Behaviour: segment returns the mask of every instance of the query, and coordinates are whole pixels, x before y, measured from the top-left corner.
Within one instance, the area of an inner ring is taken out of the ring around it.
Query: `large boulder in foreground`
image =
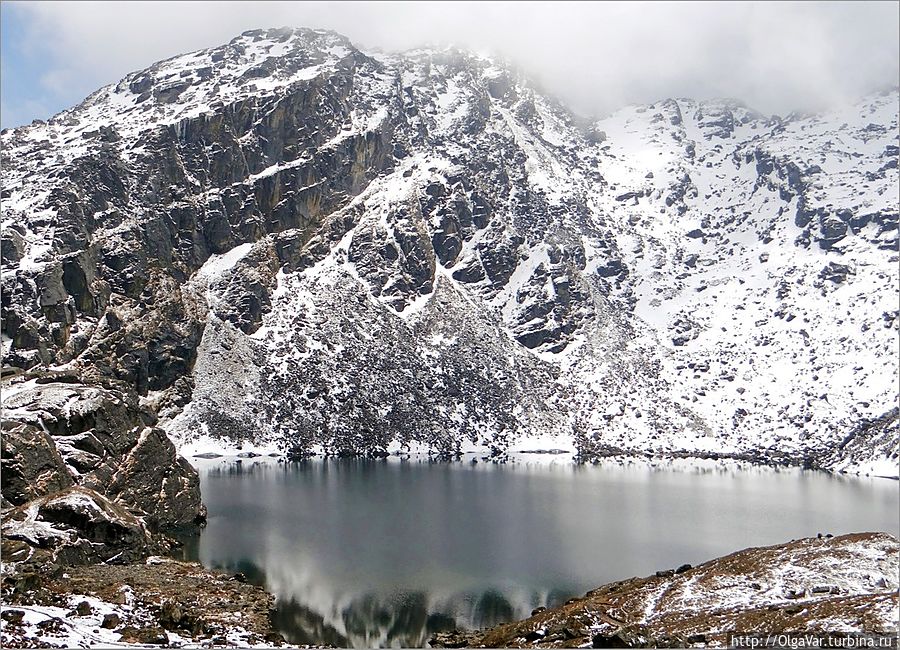
[[[3,382],[2,474],[0,478],[3,535],[2,554],[4,562],[20,566],[11,568],[11,575],[31,575],[29,565],[43,573],[48,567],[103,562],[133,562],[173,548],[167,532],[200,524],[205,517],[197,472],[183,459],[161,429],[155,427],[155,415],[141,406],[135,393],[125,385],[109,384],[101,386],[85,384],[77,373],[32,372]],[[16,578],[17,583],[27,586],[29,578]]]
[[[825,638],[849,632],[863,634],[896,634],[900,561],[900,541],[886,533],[859,533],[833,537],[803,539],[768,547],[746,549],[693,567],[689,565],[659,571],[653,576],[610,583],[560,607],[534,613],[530,618],[479,632],[456,631],[436,634],[430,641],[431,647],[728,647],[731,632],[743,635],[793,634]]]
[[[29,560],[45,564],[74,565],[101,562],[134,562],[150,554],[169,550],[165,539],[152,534],[141,519],[122,506],[87,488],[72,487],[58,493],[38,498],[5,513],[2,529],[4,562],[22,562]]]

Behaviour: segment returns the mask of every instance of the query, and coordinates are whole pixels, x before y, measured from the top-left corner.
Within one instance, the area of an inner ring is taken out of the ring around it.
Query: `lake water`
[[[778,543],[805,536],[865,531],[900,533],[898,483],[890,480],[849,478],[796,470],[732,469],[710,463],[703,468],[609,464],[579,466],[565,460],[553,464],[524,462],[503,465],[406,461],[324,460],[294,463],[218,460],[200,463],[203,498],[209,509],[209,524],[187,553],[209,567],[241,572],[277,596],[276,625],[291,643],[330,643],[339,646],[424,646],[433,632],[458,627],[477,628],[528,616],[534,607],[555,605],[604,583],[690,563],[695,564],[746,547]]]

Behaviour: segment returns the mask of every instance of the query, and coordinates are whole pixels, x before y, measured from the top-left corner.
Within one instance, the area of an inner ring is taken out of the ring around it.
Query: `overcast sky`
[[[631,102],[648,103],[668,97],[735,97],[766,113],[785,113],[853,99],[879,87],[898,85],[900,3],[892,2],[713,3],[615,3],[505,2],[501,3],[375,2],[254,2],[102,2],[2,2],[0,121],[5,128],[47,117],[80,101],[95,89],[171,55],[221,44],[247,29],[288,25],[335,29],[362,47],[396,50],[428,44],[449,44],[500,54],[519,64],[547,89],[583,115],[601,114]]]

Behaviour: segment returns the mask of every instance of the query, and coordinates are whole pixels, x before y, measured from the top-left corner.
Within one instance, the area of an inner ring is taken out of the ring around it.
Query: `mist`
[[[166,57],[224,43],[246,29],[289,25],[333,29],[348,36],[359,48],[395,51],[426,45],[452,45],[500,56],[519,66],[545,89],[582,115],[599,116],[630,103],[650,103],[667,97],[736,98],[765,113],[816,110],[831,104],[850,101],[879,88],[896,85],[900,74],[898,2],[763,3],[511,3],[320,2],[316,3],[243,2],[3,3],[3,21],[13,21],[18,32],[13,40],[5,30],[2,102],[4,127],[45,117],[76,103],[95,89]],[[33,72],[25,78],[8,60],[25,61]]]

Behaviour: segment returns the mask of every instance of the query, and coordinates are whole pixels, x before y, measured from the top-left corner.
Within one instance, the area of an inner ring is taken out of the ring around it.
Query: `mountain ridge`
[[[85,383],[112,380],[129,385],[185,450],[214,443],[268,445],[289,453],[383,453],[422,448],[447,457],[471,449],[501,458],[512,450],[559,447],[586,457],[609,453],[717,455],[896,476],[896,312],[891,303],[896,264],[897,92],[873,96],[826,116],[766,117],[728,101],[666,101],[626,108],[585,128],[560,104],[539,94],[521,74],[459,50],[364,54],[332,31],[276,29],[248,31],[225,45],[167,59],[101,89],[47,123],[3,132],[4,363],[24,369],[42,366],[71,368]]]

